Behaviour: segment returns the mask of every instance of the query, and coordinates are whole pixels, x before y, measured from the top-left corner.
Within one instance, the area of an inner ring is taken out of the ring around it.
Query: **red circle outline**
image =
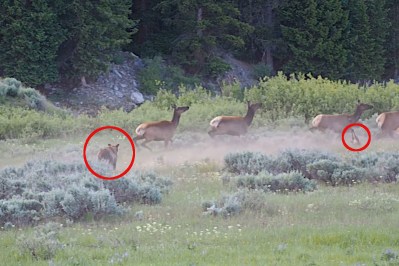
[[[355,152],[359,152],[364,150],[370,145],[371,141],[371,133],[368,127],[360,123],[353,123],[348,125],[343,129],[341,137],[343,145],[349,150]],[[347,130],[353,126],[357,126],[361,127],[366,131],[368,135],[368,139],[367,143],[363,146],[357,149],[355,149],[349,146],[346,142],[344,137],[346,133]]]
[[[114,126],[103,126],[94,130],[87,138],[84,145],[83,150],[83,156],[85,164],[88,169],[92,174],[98,178],[106,180],[114,180],[119,178],[123,176],[128,173],[131,169],[134,163],[136,154],[135,147],[133,140],[129,134],[121,128]],[[130,143],[132,147],[133,152],[131,161],[128,167],[121,174],[111,177],[109,177],[103,176],[94,171],[89,164],[86,156],[86,152],[88,144],[91,138],[96,134],[101,131],[107,129],[112,129],[116,130],[120,132],[125,136],[126,136]]]

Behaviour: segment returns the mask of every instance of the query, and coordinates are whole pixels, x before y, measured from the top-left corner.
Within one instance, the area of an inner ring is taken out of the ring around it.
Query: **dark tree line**
[[[221,58],[222,54],[228,52],[241,59],[254,64],[265,64],[272,74],[279,70],[289,73],[298,72],[311,73],[335,79],[348,79],[354,81],[378,80],[399,77],[399,1],[395,0],[209,0],[83,0],[0,0],[0,74],[15,77],[31,85],[36,85],[59,80],[61,76],[76,78],[93,77],[105,69],[115,51],[122,49],[132,51],[143,57],[162,56],[191,74],[214,77],[226,70],[226,65]]]

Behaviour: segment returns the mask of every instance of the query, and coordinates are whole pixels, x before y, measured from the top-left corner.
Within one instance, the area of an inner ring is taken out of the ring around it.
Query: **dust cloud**
[[[209,160],[218,162],[222,162],[225,155],[232,152],[241,152],[248,151],[259,152],[267,154],[276,154],[284,150],[291,149],[313,149],[326,151],[345,152],[346,150],[342,144],[340,136],[332,133],[330,134],[313,133],[308,131],[286,132],[278,132],[274,131],[266,132],[259,131],[253,135],[249,134],[243,137],[227,136],[216,136],[213,140],[208,136],[197,137],[190,141],[186,139],[181,141],[177,140],[173,146],[168,148],[163,147],[163,142],[153,142],[148,144],[154,151],[150,151],[140,146],[140,142],[136,143],[136,157],[133,169],[142,169],[153,168],[160,164],[170,166],[180,165],[186,163],[193,163],[205,160]],[[125,162],[131,155],[124,154],[121,158]],[[361,147],[366,142],[367,138],[361,138]],[[346,140],[350,144],[350,139],[347,135]]]

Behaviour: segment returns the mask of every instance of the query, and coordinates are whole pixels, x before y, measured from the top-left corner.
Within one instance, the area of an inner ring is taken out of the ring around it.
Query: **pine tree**
[[[399,78],[399,1],[395,0],[387,0],[387,7],[389,11],[388,14],[388,19],[390,23],[388,31],[387,41],[385,46],[387,51],[386,57],[387,57],[386,71],[388,77]]]
[[[372,37],[374,50],[373,51],[373,72],[375,79],[380,80],[384,72],[385,68],[386,60],[386,51],[385,46],[387,39],[388,34],[388,30],[390,27],[390,23],[388,20],[388,10],[390,10],[386,8],[385,0],[370,0],[366,2],[368,10],[368,14],[370,23],[370,33]]]
[[[174,60],[185,67],[185,69],[192,73],[204,73],[211,74],[215,71],[219,71],[225,67],[219,59],[214,57],[214,53],[217,48],[221,48],[232,51],[242,48],[245,44],[243,37],[253,28],[239,19],[240,11],[229,1],[225,0],[221,1],[207,0],[202,1],[196,0],[163,0],[155,7],[161,14],[164,26],[170,28],[174,28],[176,33],[174,40],[171,44],[171,53]]]
[[[254,31],[247,37],[245,50],[242,50],[242,55],[247,58],[251,58],[253,62],[261,62],[268,66],[271,73],[270,74],[274,73],[274,59],[278,50],[279,44],[281,42],[278,17],[277,15],[278,7],[282,4],[282,0],[245,0],[247,1],[240,0],[236,1],[236,4],[241,12],[243,21],[254,27]]]
[[[288,44],[289,55],[287,64],[284,67],[285,71],[290,72],[302,72],[306,73],[310,72],[316,75],[320,75],[336,79],[340,78],[344,75],[347,64],[346,60],[347,56],[347,50],[344,45],[348,24],[348,14],[342,8],[341,1],[337,0],[315,1],[317,0],[297,0],[293,1],[288,1],[286,5],[282,7],[281,11],[282,23],[281,27],[284,41]]]
[[[130,37],[133,32],[128,30],[133,28],[134,22],[129,19],[131,1],[127,0],[89,0],[83,1],[73,0],[64,4],[64,9],[60,10],[59,16],[62,27],[66,29],[68,38],[61,48],[60,59],[63,69],[72,76],[95,77],[101,72],[105,70],[114,52],[130,41]]]
[[[6,76],[14,77],[24,82],[29,85],[33,86],[57,80],[59,75],[56,63],[57,50],[62,41],[65,40],[65,32],[61,27],[57,20],[56,16],[49,6],[47,0],[27,1],[1,1],[0,6],[0,67],[4,72]]]
[[[351,66],[348,77],[354,81],[361,81],[380,80],[384,70],[385,60],[385,55],[384,44],[386,40],[386,31],[389,24],[386,19],[387,15],[387,11],[384,6],[384,1],[376,0],[371,0],[367,1],[363,0],[350,0],[347,5],[349,12],[351,25],[350,30],[350,42],[349,40],[350,55],[349,59]]]

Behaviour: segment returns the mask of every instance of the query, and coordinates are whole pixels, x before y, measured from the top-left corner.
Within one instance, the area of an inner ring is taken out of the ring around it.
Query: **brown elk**
[[[379,115],[376,119],[377,124],[378,126],[381,130],[380,134],[377,136],[378,138],[387,136],[394,137],[399,127],[399,112],[384,112]]]
[[[246,134],[248,129],[252,122],[256,111],[261,107],[261,103],[250,104],[250,102],[247,102],[248,109],[246,114],[244,117],[240,116],[219,116],[212,119],[210,123],[211,129],[208,133],[211,138],[217,135],[225,135],[240,136]]]
[[[311,131],[318,130],[322,131],[329,130],[338,133],[342,133],[343,129],[348,125],[352,123],[356,123],[360,118],[364,111],[368,110],[373,108],[373,106],[368,104],[362,103],[359,100],[354,114],[346,114],[330,115],[322,114],[318,115],[313,119],[312,124]],[[353,128],[349,128],[352,135],[352,142],[358,144],[359,140],[354,131]]]
[[[132,139],[135,141],[145,139],[145,140],[141,145],[147,149],[151,150],[146,144],[152,141],[164,141],[166,148],[168,145],[170,141],[171,143],[177,127],[179,123],[181,114],[189,110],[189,106],[179,107],[173,106],[174,111],[173,113],[173,117],[171,121],[167,121],[149,122],[143,123],[138,126],[135,131],[137,136]]]
[[[116,169],[117,157],[118,150],[119,146],[119,144],[113,146],[110,144],[108,144],[108,147],[104,148],[99,151],[97,156],[99,161],[106,161],[110,164],[112,165],[114,170]]]

